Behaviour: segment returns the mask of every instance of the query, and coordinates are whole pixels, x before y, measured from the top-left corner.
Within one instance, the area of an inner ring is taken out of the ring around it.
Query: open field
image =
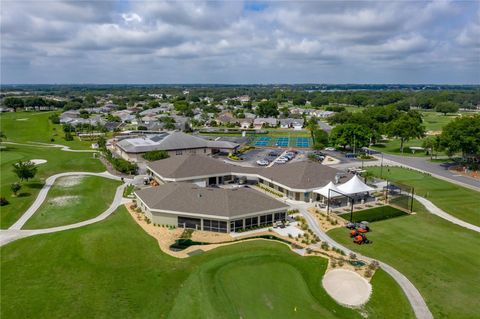
[[[389,180],[411,186],[415,188],[415,193],[430,200],[437,206],[446,212],[458,218],[475,225],[480,226],[480,193],[433,177],[429,175],[412,170],[396,167],[383,168],[383,178]],[[380,167],[369,167],[367,170],[372,172],[376,176],[380,175]]]
[[[43,186],[45,179],[52,175],[63,172],[74,171],[80,171],[101,172],[106,170],[103,165],[98,159],[94,159],[91,153],[76,153],[63,151],[46,147],[36,147],[16,145],[6,145],[0,151],[1,195],[11,203],[1,207],[0,222],[1,228],[7,228],[13,224],[27,209],[32,204],[38,193]],[[9,185],[20,180],[12,171],[14,162],[30,160],[32,159],[44,159],[48,162],[37,166],[38,170],[36,177],[32,180],[23,182],[18,197],[12,197]]]
[[[447,114],[446,116],[441,113],[440,113],[433,111],[422,111],[421,113],[423,117],[423,124],[425,127],[427,131],[441,131],[446,124],[447,124],[457,117],[458,117],[458,113],[454,114]]]
[[[2,131],[7,137],[5,140],[12,142],[26,143],[31,142],[36,142],[67,145],[73,149],[87,149],[91,147],[92,142],[86,141],[81,141],[75,136],[73,141],[66,141],[64,138],[64,133],[60,124],[54,124],[48,119],[51,115],[60,112],[49,111],[51,112],[14,112],[4,113],[0,115],[0,126]],[[51,141],[52,137],[55,141]]]
[[[101,177],[93,176],[73,176],[59,178],[52,187],[49,192],[45,201],[39,209],[27,222],[23,228],[26,229],[35,229],[46,228],[70,224],[86,220],[97,216],[107,209],[114,197],[116,189],[121,183],[117,181]]]
[[[329,235],[340,243],[363,254],[385,262],[391,265],[408,277],[419,290],[426,301],[435,318],[471,318],[478,317],[477,305],[480,292],[480,278],[477,273],[480,265],[480,253],[478,249],[480,238],[477,233],[463,229],[426,212],[422,206],[416,203],[415,208],[418,214],[401,218],[397,218],[371,223],[372,232],[366,235],[374,244],[360,246],[352,243],[352,239],[348,235],[348,230],[344,228],[339,228],[329,231]]]
[[[320,280],[326,268],[327,260],[319,257],[301,257],[292,252],[283,244],[266,241],[252,241],[220,248],[188,259],[176,259],[161,252],[156,241],[144,233],[123,207],[103,222],[74,230],[22,239],[0,248],[2,272],[0,309],[2,318],[76,318],[97,317],[184,318],[261,318],[362,318],[358,311],[342,307],[334,302],[321,287]],[[369,318],[384,318],[393,313],[399,318],[412,318],[413,316],[405,297],[393,280],[380,270],[373,278],[373,296],[361,311],[369,313]]]
[[[408,147],[422,147],[423,139],[413,139],[404,143],[404,152],[402,153],[400,149],[400,139],[392,139],[385,143],[379,143],[370,147],[373,149],[382,152],[390,154],[417,157],[425,157],[430,156],[423,151],[416,150],[414,154]],[[444,153],[440,153],[437,155],[441,155]]]

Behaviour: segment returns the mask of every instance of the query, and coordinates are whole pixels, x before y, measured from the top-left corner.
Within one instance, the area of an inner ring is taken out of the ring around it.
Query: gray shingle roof
[[[170,183],[156,187],[153,187],[140,190],[134,193],[151,209],[188,213],[201,214],[232,218],[243,215],[252,214],[263,211],[267,211],[289,209],[287,205],[270,197],[251,189],[247,188],[228,189],[199,187],[193,184],[187,183]]]
[[[210,147],[216,147],[217,144],[213,141],[209,141],[199,137],[194,136],[181,132],[163,132],[153,136],[149,136],[126,139],[120,141],[116,144],[127,153],[140,153],[157,150],[163,150],[167,151],[174,150],[192,149]],[[223,142],[219,144],[220,148],[233,148],[238,146],[238,144],[226,144]]]
[[[308,161],[295,162],[283,165],[276,165],[267,168],[255,167],[242,167],[226,163],[204,155],[181,155],[154,162],[148,164],[148,168],[155,172],[163,178],[180,179],[184,179],[197,176],[222,175],[226,175],[233,174],[237,175],[248,174],[253,174],[257,175],[261,178],[268,179],[293,189],[310,189],[322,187],[334,180],[336,175],[340,171],[331,167],[314,162]]]

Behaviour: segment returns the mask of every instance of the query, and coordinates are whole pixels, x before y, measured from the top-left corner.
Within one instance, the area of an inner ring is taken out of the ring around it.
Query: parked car
[[[276,160],[275,163],[280,164],[284,164],[288,162],[288,159],[284,158],[280,158]]]
[[[326,151],[333,151],[337,150],[333,147],[327,147],[323,149]]]
[[[260,160],[256,161],[257,165],[261,166],[265,166],[269,165],[270,162],[268,160],[262,159],[264,160]]]
[[[281,154],[280,153],[272,151],[273,152],[269,152],[268,155],[269,156],[273,157],[277,157]]]

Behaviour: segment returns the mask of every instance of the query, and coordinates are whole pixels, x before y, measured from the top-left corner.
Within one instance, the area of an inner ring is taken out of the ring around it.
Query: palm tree
[[[314,133],[315,131],[319,129],[318,121],[317,121],[316,117],[314,117],[312,116],[308,121],[306,127],[310,132],[310,133],[312,140],[313,144],[315,144]]]

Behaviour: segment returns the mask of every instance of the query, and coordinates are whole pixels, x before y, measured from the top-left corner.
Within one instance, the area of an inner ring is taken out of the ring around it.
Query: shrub
[[[370,278],[372,275],[372,271],[369,269],[367,269],[364,274],[366,276],[364,277]]]
[[[306,248],[306,252],[309,254],[310,254],[314,251],[310,248]]]
[[[341,258],[338,262],[339,267],[340,266],[343,266],[344,264],[344,262]]]
[[[368,268],[372,270],[377,270],[375,269],[379,268],[379,262],[375,260],[373,261],[369,264]]]
[[[337,265],[335,260],[332,260],[331,262],[331,266],[332,268],[336,268]]]
[[[151,161],[154,161],[168,158],[169,156],[167,152],[162,150],[159,150],[155,151],[151,151],[147,152],[141,156],[146,160]]]
[[[355,260],[357,257],[355,253],[350,253],[349,256],[352,260]]]
[[[4,197],[0,197],[0,206],[4,206],[9,204],[9,201]]]

